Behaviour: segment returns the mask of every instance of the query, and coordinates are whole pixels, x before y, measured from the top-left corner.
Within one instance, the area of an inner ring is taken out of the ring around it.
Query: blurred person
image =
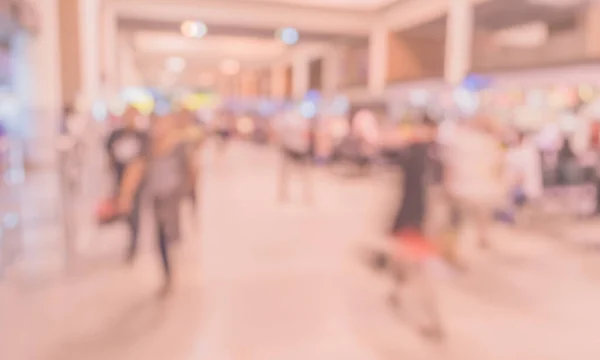
[[[233,115],[227,111],[223,110],[218,114],[216,124],[216,132],[218,139],[218,148],[220,153],[224,153],[226,149],[233,132],[234,124],[234,119]]]
[[[175,119],[170,115],[155,117],[151,124],[148,153],[128,165],[122,184],[119,200],[119,206],[122,212],[128,215],[131,222],[139,223],[140,212],[138,200],[142,191],[149,200],[153,209],[158,242],[165,279],[161,293],[166,294],[172,289],[172,268],[168,250],[170,245],[180,240],[180,205],[191,166],[184,143],[182,143]],[[132,233],[130,246],[127,256],[130,261],[134,259],[138,244],[138,232]]]
[[[504,178],[504,154],[498,132],[492,119],[481,114],[454,128],[452,137],[444,151],[443,160],[445,164],[445,184],[448,194],[461,211],[461,218],[471,219],[476,231],[477,241],[480,247],[485,249],[489,247],[489,232],[495,210],[505,203],[506,192]],[[454,254],[456,249],[451,249]]]
[[[279,199],[283,202],[288,200],[290,176],[295,170],[302,175],[304,184],[304,196],[306,204],[312,202],[312,189],[310,179],[310,167],[315,150],[315,139],[316,135],[314,127],[311,120],[304,117],[294,111],[289,111],[280,119],[279,140],[282,156],[279,177]]]
[[[420,124],[416,126],[407,144],[400,147],[386,144],[388,155],[396,151],[395,158],[396,164],[401,166],[404,176],[401,185],[401,199],[391,229],[392,239],[405,247],[427,253],[433,253],[433,245],[425,241],[425,218],[427,210],[428,174],[431,164],[431,153],[437,134],[437,123],[426,115]],[[411,277],[415,278],[426,293],[421,293],[426,296],[420,299],[421,306],[425,307],[430,317],[429,322],[421,330],[423,335],[436,339],[443,337],[443,332],[437,311],[427,285],[423,278],[419,278],[420,272],[411,272]],[[402,265],[412,265],[400,256],[401,267],[395,270],[395,282],[389,298],[392,305],[398,305],[399,284],[405,280],[407,267],[402,270]]]
[[[427,181],[426,175],[431,164],[431,160],[430,156],[432,148],[437,132],[437,123],[429,117],[424,117],[421,124],[418,125],[410,138],[408,144],[400,147],[387,147],[386,151],[394,157],[394,162],[402,168],[404,174],[404,178],[402,184],[401,200],[392,227],[392,233],[397,234],[408,229],[423,233],[424,218],[425,216]]]
[[[195,210],[197,210],[197,188],[196,186],[198,182],[200,154],[204,141],[204,131],[201,124],[191,111],[181,110],[178,115],[179,124],[182,138],[181,140],[185,147],[186,151],[186,155],[188,158],[188,162],[191,166],[188,167],[189,173],[184,192],[187,197],[192,200]]]
[[[528,204],[535,203],[542,195],[543,187],[541,155],[534,142],[523,133],[519,133],[516,140],[516,144],[508,149],[507,154],[507,180],[513,202],[520,208]]]
[[[70,190],[77,190],[80,186],[82,180],[82,176],[85,152],[85,139],[87,124],[86,118],[82,115],[78,114],[74,106],[68,105],[63,108],[63,116],[61,130],[61,135],[59,139],[59,155],[62,173],[65,181]]]
[[[577,181],[578,175],[578,162],[577,157],[574,151],[569,138],[565,136],[562,143],[557,155],[557,179],[558,185],[567,185],[572,184]]]
[[[148,136],[146,132],[138,128],[140,114],[139,111],[132,107],[128,107],[121,118],[121,124],[110,133],[106,145],[106,149],[109,159],[109,163],[114,175],[115,193],[118,194],[124,175],[126,168],[134,161],[145,154],[148,144]]]

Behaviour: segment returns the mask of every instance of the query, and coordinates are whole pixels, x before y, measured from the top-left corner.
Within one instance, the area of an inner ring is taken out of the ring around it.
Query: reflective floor
[[[381,245],[390,195],[387,176],[379,175],[369,179],[345,179],[319,169],[312,174],[314,202],[306,206],[302,196],[302,178],[294,179],[290,202],[281,205],[277,198],[277,156],[273,151],[235,143],[223,157],[206,153],[202,202],[195,222],[189,205],[183,223],[185,240],[174,252],[176,283],[172,295],[163,299],[156,296],[161,284],[160,262],[155,247],[150,214],[144,214],[143,250],[132,266],[122,261],[127,239],[126,227],[116,224],[98,229],[93,225],[93,205],[107,181],[99,170],[88,176],[88,185],[69,209],[77,227],[70,246],[66,243],[60,215],[65,211],[53,172],[27,180],[20,191],[4,191],[9,194],[28,194],[10,203],[3,200],[2,207],[20,206],[21,224],[2,236],[4,269],[0,282],[0,359],[22,360],[193,360],[279,360],[332,359],[355,360],[421,359],[492,360],[595,360],[600,358],[600,311],[600,253],[588,253],[567,244],[573,239],[559,240],[498,227],[494,232],[494,251],[483,253],[464,246],[469,268],[467,274],[435,273],[433,277],[448,337],[442,345],[425,340],[416,331],[410,302],[394,313],[386,303],[389,280],[367,268],[361,259],[361,248]],[[574,228],[572,238],[599,233],[600,222]]]

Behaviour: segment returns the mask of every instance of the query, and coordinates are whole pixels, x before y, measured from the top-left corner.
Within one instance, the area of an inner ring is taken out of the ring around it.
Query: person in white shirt
[[[506,192],[503,174],[504,154],[492,120],[486,117],[478,116],[466,124],[458,126],[454,129],[452,138],[449,142],[443,159],[446,166],[445,179],[445,185],[449,195],[460,207],[464,216],[471,219],[475,226],[480,247],[485,248],[489,247],[489,227],[493,218],[493,211],[505,202]]]
[[[519,134],[518,137],[517,145],[508,150],[507,155],[507,177],[508,185],[513,189],[518,188],[526,197],[528,201],[533,201],[539,198],[542,194],[543,188],[541,160],[541,156],[535,144],[523,134]]]
[[[288,197],[289,178],[292,170],[297,170],[304,176],[304,188],[305,202],[310,203],[312,195],[309,176],[312,159],[312,155],[314,148],[314,134],[311,119],[307,119],[294,111],[289,111],[281,117],[279,127],[279,141],[282,154],[279,182],[279,195],[281,201],[286,201]]]

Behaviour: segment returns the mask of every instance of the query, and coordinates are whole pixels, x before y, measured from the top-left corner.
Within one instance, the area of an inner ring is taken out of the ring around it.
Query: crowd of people
[[[463,238],[460,234],[464,224],[469,223],[475,231],[475,242],[481,250],[494,249],[491,227],[496,220],[507,221],[498,213],[510,213],[511,221],[516,221],[522,209],[535,207],[544,196],[548,167],[543,166],[549,154],[554,156],[553,177],[558,185],[573,183],[575,168],[582,162],[572,149],[568,136],[563,136],[552,152],[539,146],[534,135],[520,132],[501,125],[491,117],[481,114],[470,116],[458,121],[440,121],[422,113],[408,126],[386,126],[366,112],[358,112],[342,136],[335,137],[326,119],[305,117],[296,110],[290,110],[271,120],[269,142],[280,152],[278,196],[281,201],[288,201],[290,183],[296,174],[302,179],[305,203],[310,204],[315,196],[311,176],[314,166],[334,164],[344,159],[362,169],[383,167],[399,169],[402,175],[396,185],[398,195],[396,211],[387,232],[394,249],[401,249],[393,254],[378,254],[375,264],[378,268],[394,269],[395,285],[389,299],[395,304],[410,265],[435,256],[460,272],[469,268],[461,253]],[[180,205],[182,201],[197,201],[200,170],[200,154],[209,132],[215,134],[217,154],[223,154],[229,142],[236,134],[235,120],[232,114],[221,110],[209,130],[192,112],[181,110],[162,115],[145,116],[130,106],[106,137],[105,146],[114,180],[111,199],[115,210],[110,216],[125,220],[131,233],[125,256],[127,262],[134,262],[138,249],[142,203],[151,204],[165,281],[161,292],[167,294],[172,286],[172,266],[168,248],[180,240]],[[422,330],[427,336],[439,337],[444,335],[438,318]],[[598,176],[593,174],[589,177],[599,185]]]

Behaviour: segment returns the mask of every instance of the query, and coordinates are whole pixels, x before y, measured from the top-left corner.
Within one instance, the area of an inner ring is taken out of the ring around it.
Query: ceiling
[[[136,33],[133,37],[132,44],[135,51],[144,54],[163,54],[183,56],[198,59],[216,60],[226,58],[234,58],[241,61],[271,61],[284,54],[287,48],[284,44],[274,39],[244,38],[227,36],[208,36],[202,40],[190,39],[174,34],[160,32],[149,31]]]
[[[581,11],[583,5],[575,3],[570,6],[563,6],[559,7],[537,4],[524,0],[495,0],[483,4],[477,7],[476,12],[476,26],[480,28],[491,30],[497,30],[523,24],[540,21],[548,23],[555,23],[573,17],[577,12]]]
[[[585,5],[583,2],[569,6],[556,7],[531,3],[526,0],[492,0],[478,5],[475,10],[475,28],[494,31],[533,22],[545,22],[550,24],[557,23],[571,19],[578,13],[584,9]],[[446,24],[447,16],[443,16],[436,19],[418,26],[402,32],[402,34],[418,37],[439,37],[444,35]]]
[[[258,28],[249,26],[237,25],[237,26],[221,24],[213,24],[207,21],[208,31],[208,36],[225,36],[249,38],[274,39],[276,28]],[[180,35],[181,22],[171,21],[159,21],[136,19],[121,18],[118,22],[119,31],[130,33],[142,31],[154,31],[167,32]],[[302,31],[300,34],[302,42],[323,41],[354,41],[367,40],[366,36],[341,35],[322,33],[314,31]]]

